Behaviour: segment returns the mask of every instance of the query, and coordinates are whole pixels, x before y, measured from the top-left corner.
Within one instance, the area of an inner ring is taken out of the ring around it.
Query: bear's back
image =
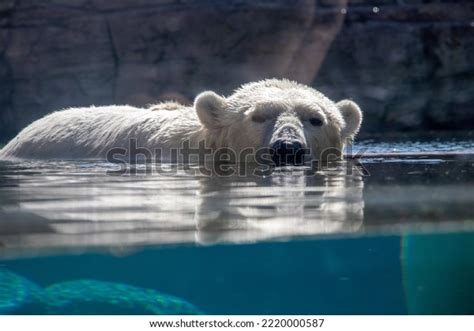
[[[119,147],[129,148],[131,138],[136,139],[137,145],[147,146],[150,140],[158,131],[171,122],[176,122],[188,111],[183,107],[174,106],[173,111],[156,111],[152,108],[148,109],[125,106],[111,106],[72,108],[54,112],[32,123],[24,129],[0,151],[0,158],[60,158],[64,159],[73,158],[103,158],[108,149]]]

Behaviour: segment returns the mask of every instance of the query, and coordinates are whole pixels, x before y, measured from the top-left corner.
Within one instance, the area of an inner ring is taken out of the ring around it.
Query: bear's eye
[[[257,114],[253,114],[251,118],[253,122],[260,123],[262,123],[266,121],[265,117]]]
[[[310,120],[309,118],[309,123],[310,121],[311,125],[316,126],[322,126],[323,122],[321,119],[317,118],[311,118]]]

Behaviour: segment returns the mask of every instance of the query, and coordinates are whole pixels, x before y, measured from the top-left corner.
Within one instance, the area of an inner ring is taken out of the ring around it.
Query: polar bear
[[[69,159],[102,159],[110,157],[110,152],[119,149],[129,156],[139,153],[169,158],[171,149],[181,150],[184,144],[193,147],[203,147],[212,151],[224,148],[240,156],[245,152],[245,156],[254,155],[261,149],[267,149],[271,155],[270,159],[277,163],[299,164],[311,158],[318,159],[328,150],[340,158],[345,143],[354,138],[360,127],[363,113],[355,102],[346,100],[335,103],[313,88],[285,79],[268,79],[243,85],[227,98],[210,91],[203,92],[196,97],[193,106],[186,106],[172,102],[157,104],[146,109],[129,106],[108,106],[66,109],[52,113],[32,123],[24,129],[0,151],[0,158]]]

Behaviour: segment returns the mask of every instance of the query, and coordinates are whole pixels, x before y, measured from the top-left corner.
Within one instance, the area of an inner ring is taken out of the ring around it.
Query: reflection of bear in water
[[[363,221],[363,181],[356,169],[352,175],[347,175],[345,166],[340,164],[338,169],[328,170],[314,174],[303,170],[298,170],[275,172],[269,177],[245,177],[237,181],[233,178],[227,181],[222,178],[205,178],[201,179],[200,198],[196,209],[197,242],[242,242],[294,236],[360,231]]]
[[[63,173],[57,176],[52,175],[41,185],[35,182],[21,182],[12,192],[16,194],[15,205],[9,206],[9,214],[30,215],[16,236],[0,236],[7,250],[15,251],[23,247],[105,247],[120,248],[149,243],[154,244],[225,241],[240,242],[304,235],[359,231],[363,220],[363,183],[357,169],[348,174],[344,163],[334,170],[324,169],[315,173],[302,167],[293,167],[291,172],[283,168],[266,177],[251,175],[253,168],[246,169],[248,176],[215,177],[193,176],[182,172],[172,175],[138,177],[92,176],[87,183],[82,182],[71,185],[76,178],[73,173],[69,176]],[[28,223],[34,224],[38,220],[42,225],[41,232],[32,227],[28,231]],[[16,224],[6,222],[7,227],[14,228]]]
[[[238,155],[249,149],[251,154],[262,148],[269,148],[281,157],[295,154],[299,157],[288,159],[292,164],[303,160],[306,154],[319,159],[325,149],[332,148],[339,156],[346,141],[352,139],[359,130],[362,118],[361,110],[354,102],[346,100],[335,103],[314,89],[291,81],[272,79],[244,85],[228,98],[221,97],[213,92],[204,92],[197,96],[193,108],[174,103],[166,103],[143,109],[125,106],[92,107],[65,110],[53,113],[31,124],[18,134],[0,153],[0,157],[41,158],[105,158],[110,150],[121,148],[124,156],[141,153],[145,147],[151,156],[159,149],[164,157],[169,157],[170,149],[181,148],[186,141],[192,146],[198,146],[200,141],[214,149],[226,147]],[[140,151],[131,148],[131,139],[135,139]]]

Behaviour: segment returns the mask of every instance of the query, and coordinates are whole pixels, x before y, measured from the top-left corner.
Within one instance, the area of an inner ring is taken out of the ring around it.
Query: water
[[[425,135],[421,135],[418,137],[413,137],[409,135],[401,139],[399,135],[392,137],[382,137],[383,141],[380,141],[381,137],[379,136],[375,139],[367,139],[357,142],[352,148],[353,152],[363,151],[374,154],[401,153],[421,154],[426,153],[474,153],[474,141],[472,138],[460,137],[453,135],[445,134],[438,138],[428,137]],[[438,132],[435,136],[441,136]]]
[[[318,169],[307,167],[282,168],[264,176],[251,167],[231,168],[238,173],[225,177],[203,173],[199,166],[163,165],[158,168],[139,164],[124,176],[118,173],[117,165],[87,161],[41,162],[0,162],[0,313],[147,313],[276,314],[473,313],[474,240],[473,197],[474,141],[450,139],[441,141],[412,141],[379,143],[369,140],[358,143],[351,151],[365,153],[359,164],[353,161],[341,162]]]

